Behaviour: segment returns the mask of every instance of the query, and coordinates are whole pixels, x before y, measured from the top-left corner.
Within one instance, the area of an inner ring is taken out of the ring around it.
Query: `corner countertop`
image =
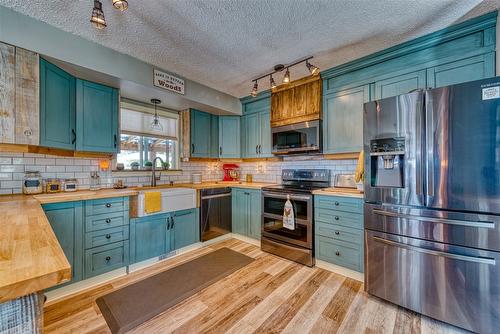
[[[363,193],[355,189],[338,188],[330,187],[331,188],[326,188],[318,190],[313,191],[314,196],[315,195],[334,196],[350,197],[359,198],[363,199],[364,195]]]

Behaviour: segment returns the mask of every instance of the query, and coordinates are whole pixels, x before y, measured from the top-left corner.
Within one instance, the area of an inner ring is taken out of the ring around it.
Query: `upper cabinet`
[[[271,126],[279,126],[320,119],[321,117],[321,102],[322,82],[319,76],[311,76],[298,80],[286,85],[281,85],[272,90],[271,101]]]
[[[272,157],[271,150],[272,149],[270,111],[271,100],[269,96],[266,96],[262,98],[248,101],[243,103],[244,114],[241,119],[241,124],[242,142],[241,146],[243,158],[261,158]]]
[[[219,116],[219,158],[241,158],[240,135],[240,116]]]
[[[117,89],[87,81],[78,79],[54,65],[41,58],[40,63],[40,145],[49,147],[72,150],[109,153],[118,152],[118,121],[119,95]]]
[[[76,151],[82,151],[106,152],[113,153],[118,150],[118,103],[119,99],[117,89],[84,80],[78,79],[76,83],[76,99],[77,103],[76,108],[76,135]]]
[[[39,141],[39,111],[38,106],[39,80],[38,55],[33,52],[6,44],[0,42],[0,139],[0,143],[38,145]]]
[[[212,136],[212,118],[210,114],[200,111],[192,109],[190,113],[190,121],[191,157],[207,158],[211,156]]]

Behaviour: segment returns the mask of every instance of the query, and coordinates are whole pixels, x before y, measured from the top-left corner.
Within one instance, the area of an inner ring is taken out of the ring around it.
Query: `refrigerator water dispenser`
[[[405,145],[404,138],[397,137],[399,138],[387,138],[372,140],[370,149],[371,169],[371,185],[374,187],[381,187],[404,188],[404,173]]]

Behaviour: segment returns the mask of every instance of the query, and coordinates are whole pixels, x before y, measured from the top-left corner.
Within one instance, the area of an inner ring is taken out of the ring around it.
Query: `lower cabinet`
[[[363,243],[363,207],[361,198],[355,198],[336,196],[315,196],[314,202],[315,220],[315,254],[317,259],[321,260],[363,273],[364,258]]]
[[[160,214],[144,217],[131,219],[130,224],[130,262],[135,263],[162,255],[174,250],[193,244],[199,241],[198,209],[194,208],[165,214]]]
[[[253,189],[233,188],[232,193],[232,232],[256,239],[260,239],[261,235],[261,216],[262,206],[261,191]]]

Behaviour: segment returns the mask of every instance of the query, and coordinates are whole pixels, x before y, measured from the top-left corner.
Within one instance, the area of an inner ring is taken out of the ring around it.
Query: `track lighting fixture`
[[[106,22],[102,8],[102,3],[98,0],[94,0],[94,5],[90,21],[95,28],[99,29],[103,29],[107,26]]]
[[[121,11],[125,11],[128,7],[128,1],[126,0],[112,0],[113,7]]]
[[[312,75],[317,75],[321,72],[318,67],[311,64],[309,60],[313,58],[313,56],[309,56],[301,59],[292,63],[286,65],[278,64],[274,66],[274,71],[263,75],[259,77],[252,80],[254,84],[251,94],[252,97],[256,97],[258,92],[258,86],[257,81],[261,79],[265,78],[269,76],[271,90],[277,87],[273,75],[286,69],[282,82],[284,84],[290,83],[290,73],[289,68],[299,64],[305,62],[307,68]]]

